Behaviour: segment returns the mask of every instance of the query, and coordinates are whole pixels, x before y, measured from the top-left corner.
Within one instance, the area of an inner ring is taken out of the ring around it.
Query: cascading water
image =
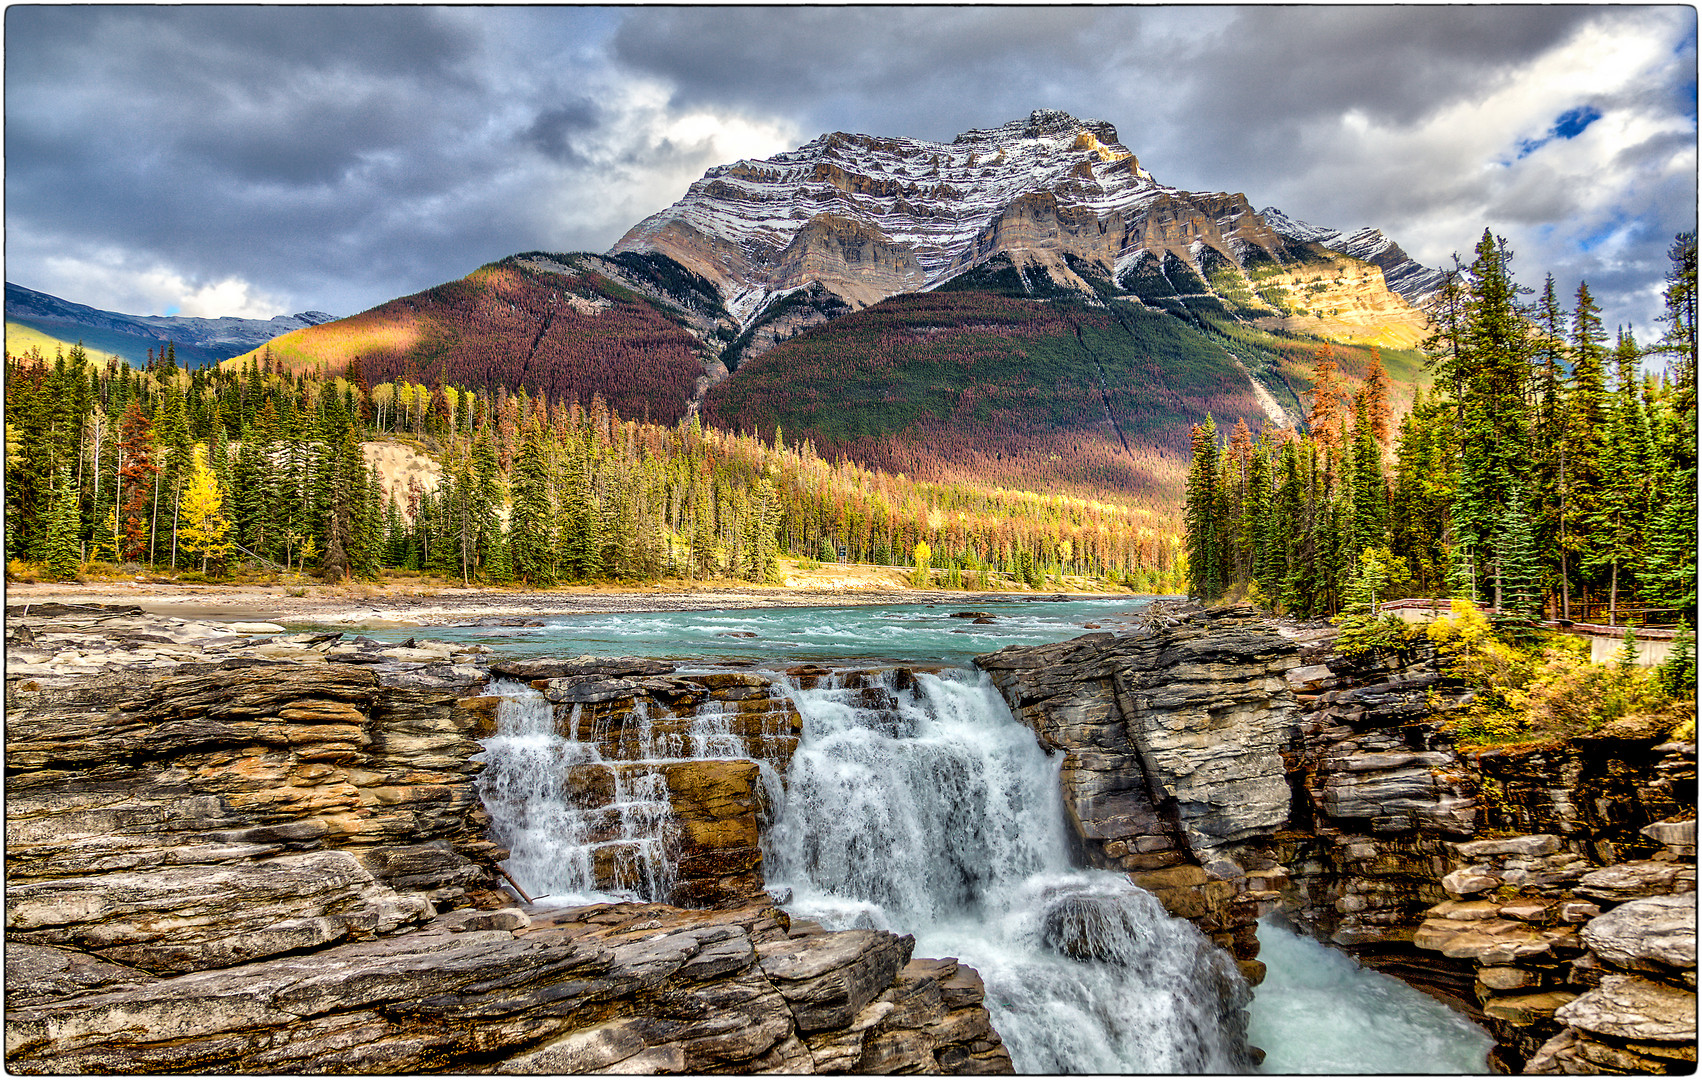
[[[675,824],[664,780],[645,741],[639,761],[606,761],[595,743],[578,740],[578,705],[566,724],[567,735],[559,733],[553,705],[533,689],[515,681],[497,681],[489,692],[500,697],[494,735],[484,741],[487,766],[478,781],[482,800],[492,818],[491,836],[512,852],[504,867],[531,896],[564,905],[620,899],[666,900],[672,889],[676,859],[672,852]],[[641,732],[648,733],[647,716],[633,717]]]
[[[769,831],[765,852],[769,882],[792,889],[791,911],[832,928],[877,927],[915,934],[918,955],[955,956],[981,972],[994,1021],[1021,1072],[1236,1072],[1250,1069],[1244,1038],[1249,990],[1227,955],[1120,875],[1073,868],[1055,762],[1014,718],[986,677],[964,673],[945,678],[921,673],[907,690],[825,685],[792,691],[805,728],[791,766],[783,809]]]

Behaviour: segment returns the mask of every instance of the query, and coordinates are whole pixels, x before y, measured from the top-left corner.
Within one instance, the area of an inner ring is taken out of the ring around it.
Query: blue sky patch
[[[1604,115],[1592,105],[1586,105],[1569,110],[1558,117],[1555,123],[1544,137],[1534,140],[1521,140],[1518,145],[1518,157],[1522,158],[1557,138],[1570,140],[1580,134]]]
[[[1555,137],[1570,139],[1575,137],[1602,117],[1602,113],[1593,106],[1583,106],[1567,111],[1558,118],[1550,134]]]

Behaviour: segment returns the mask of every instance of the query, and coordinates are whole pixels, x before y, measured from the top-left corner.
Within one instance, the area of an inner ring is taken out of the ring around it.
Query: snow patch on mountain
[[[1444,279],[1442,271],[1422,265],[1405,253],[1395,241],[1378,229],[1366,227],[1350,233],[1313,225],[1291,217],[1274,207],[1266,207],[1258,213],[1274,231],[1293,240],[1318,244],[1326,248],[1375,265],[1382,269],[1387,287],[1415,306],[1420,306],[1440,289]]]

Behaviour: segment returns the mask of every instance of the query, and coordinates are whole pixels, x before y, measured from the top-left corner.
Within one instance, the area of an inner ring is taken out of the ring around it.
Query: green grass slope
[[[1002,267],[983,275],[995,292],[966,287],[896,297],[805,332],[746,363],[708,396],[704,417],[715,426],[770,435],[778,425],[790,440],[809,437],[821,452],[920,478],[976,482],[1111,498],[1167,513],[1186,467],[1189,426],[1209,411],[1222,418],[1244,416],[1256,425],[1261,413],[1247,378],[1213,337],[1182,320],[1125,300],[1095,306],[1074,295],[1043,301],[1014,295],[1022,286]]]
[[[53,320],[8,316],[6,320],[6,352],[19,356],[33,346],[40,348],[43,356],[51,360],[56,348],[67,352],[80,340],[90,356],[102,360],[115,356],[137,368],[145,365],[148,349],[161,353],[167,343],[157,338],[140,336],[102,328],[57,323]],[[199,367],[220,362],[231,354],[176,344],[175,355],[180,366]]]

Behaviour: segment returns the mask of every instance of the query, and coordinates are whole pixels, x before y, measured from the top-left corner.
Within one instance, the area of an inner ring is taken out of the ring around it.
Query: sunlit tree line
[[[1337,613],[1350,597],[1459,596],[1491,607],[1511,623],[1546,618],[1618,622],[1633,608],[1653,609],[1653,621],[1696,623],[1696,240],[1684,233],[1671,246],[1663,336],[1645,347],[1623,327],[1610,340],[1587,284],[1578,285],[1568,313],[1550,274],[1533,303],[1513,281],[1506,245],[1486,232],[1469,263],[1450,275],[1432,314],[1433,334],[1424,347],[1435,380],[1392,433],[1380,368],[1351,395],[1324,347],[1316,357],[1306,431],[1264,431],[1255,439],[1242,423],[1224,440],[1210,417],[1195,427],[1185,510],[1189,589],[1200,597],[1249,592],[1279,610],[1301,616]]]
[[[368,386],[357,363],[341,378],[279,373],[257,358],[226,369],[182,370],[169,346],[143,368],[92,364],[79,346],[49,361],[37,354],[7,358],[7,556],[43,564],[63,578],[91,559],[214,574],[246,561],[333,578],[375,578],[387,567],[432,571],[470,582],[552,584],[690,577],[776,578],[779,555],[914,567],[920,545],[939,584],[989,586],[1001,574],[1037,586],[1071,573],[1158,591],[1178,585],[1177,539],[1137,509],[1079,498],[965,484],[926,483],[821,458],[806,441],[789,446],[778,429],[765,436],[706,430],[694,419],[668,426],[621,418],[596,394],[587,402],[402,380]],[[439,481],[388,489],[362,449],[373,438],[403,438],[441,464]]]

